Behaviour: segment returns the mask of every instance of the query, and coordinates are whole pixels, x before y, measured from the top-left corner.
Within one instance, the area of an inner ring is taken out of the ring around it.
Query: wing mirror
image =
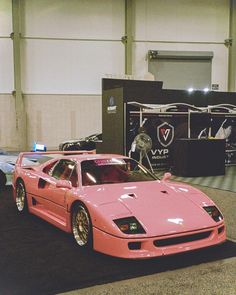
[[[171,178],[172,174],[170,172],[166,172],[162,178],[162,181],[167,181]]]
[[[71,189],[72,187],[72,185],[70,181],[68,180],[58,180],[56,184],[57,189],[58,188],[62,188]]]

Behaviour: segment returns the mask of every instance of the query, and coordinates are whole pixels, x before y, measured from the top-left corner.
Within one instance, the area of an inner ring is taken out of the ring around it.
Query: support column
[[[125,74],[128,75],[132,75],[132,53],[133,33],[133,9],[132,0],[125,0],[125,36],[123,39],[123,41],[125,45]]]
[[[26,114],[23,96],[21,86],[21,52],[20,43],[21,39],[20,26],[20,0],[12,0],[12,14],[13,32],[11,35],[13,42],[14,69],[14,88],[13,95],[15,99],[16,124],[17,138],[18,145],[16,147],[17,150],[25,150],[27,145],[26,130]]]
[[[229,34],[229,50],[228,69],[228,91],[230,91],[235,92],[236,90],[236,0],[230,0],[230,15]]]

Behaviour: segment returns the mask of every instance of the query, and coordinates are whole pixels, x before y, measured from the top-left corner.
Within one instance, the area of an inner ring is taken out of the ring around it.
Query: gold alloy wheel
[[[24,184],[22,182],[18,182],[17,184],[16,193],[16,204],[18,211],[22,212],[24,210],[25,206],[26,198],[26,194]]]
[[[79,205],[75,211],[74,210],[72,222],[73,234],[76,241],[80,246],[85,246],[88,244],[90,237],[90,221],[87,210],[81,205],[80,206]]]

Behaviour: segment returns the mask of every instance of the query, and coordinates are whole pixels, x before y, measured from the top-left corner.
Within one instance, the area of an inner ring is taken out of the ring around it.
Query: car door
[[[74,187],[78,185],[77,184],[78,179],[76,169],[76,163],[73,161],[65,159],[60,159],[48,172],[47,178],[43,179],[42,178],[43,190],[42,194],[44,198],[44,206],[47,213],[51,215],[52,218],[58,219],[58,222],[62,223],[66,222],[66,196],[72,191],[68,188],[58,187],[60,180],[67,180],[71,181],[71,182]]]

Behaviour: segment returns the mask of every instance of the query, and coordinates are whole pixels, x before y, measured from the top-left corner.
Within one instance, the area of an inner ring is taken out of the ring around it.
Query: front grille
[[[212,233],[211,231],[207,231],[207,232],[198,233],[194,234],[177,237],[170,238],[157,240],[154,241],[154,245],[157,247],[160,247],[174,245],[190,242],[196,241],[208,238],[211,234]]]

